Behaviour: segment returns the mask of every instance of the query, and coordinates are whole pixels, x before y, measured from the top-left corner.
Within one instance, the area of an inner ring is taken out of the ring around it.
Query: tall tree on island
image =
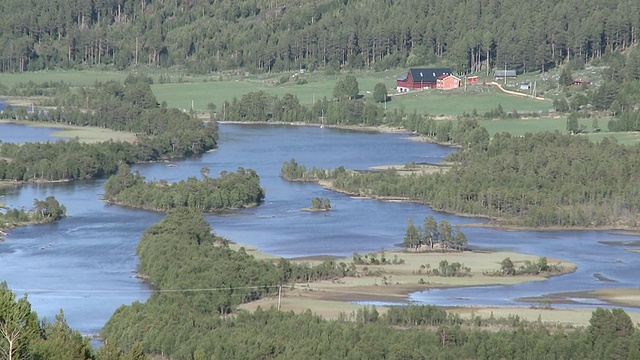
[[[409,218],[403,242],[404,246],[410,249],[417,249],[420,244],[420,234],[419,229],[415,226],[412,218]]]

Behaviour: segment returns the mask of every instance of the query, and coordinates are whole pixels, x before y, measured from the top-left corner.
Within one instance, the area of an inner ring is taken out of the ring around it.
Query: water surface
[[[256,170],[266,191],[265,203],[257,207],[221,216],[207,215],[215,233],[240,243],[256,246],[263,251],[287,257],[325,254],[347,256],[356,251],[361,253],[393,248],[402,241],[407,222],[411,216],[417,224],[430,215],[458,226],[482,220],[434,212],[424,205],[362,199],[328,191],[313,183],[290,183],[278,177],[282,163],[293,158],[304,165],[331,168],[342,165],[354,169],[364,169],[377,165],[417,162],[437,162],[454,149],[441,146],[409,141],[406,134],[376,134],[312,127],[260,126],[223,124],[220,128],[220,148],[199,158],[170,163],[145,164],[133,166],[149,179],[181,180],[191,176],[200,177],[201,168],[209,167],[211,176],[242,167]],[[31,226],[12,230],[0,247],[0,278],[19,294],[29,293],[29,299],[40,315],[52,318],[62,307],[71,326],[85,333],[96,333],[119,305],[146,300],[150,293],[149,287],[135,278],[137,263],[135,248],[143,230],[163,218],[161,214],[106,205],[99,199],[104,179],[69,184],[27,185],[20,189],[0,190],[7,205],[31,207],[34,199],[54,195],[67,207],[69,217],[53,224]],[[568,291],[581,291],[609,287],[637,287],[638,255],[627,251],[628,246],[602,245],[601,241],[615,240],[634,241],[639,237],[617,235],[608,231],[509,231],[481,228],[464,228],[471,246],[520,252],[565,259],[579,265],[575,273],[552,278],[548,281],[509,286],[437,290],[414,294],[410,297],[415,302],[444,305],[513,305],[516,298]],[[335,210],[328,213],[303,212],[314,197],[329,198]],[[0,124],[0,134],[7,133],[7,124]],[[605,283],[596,274],[616,281]]]

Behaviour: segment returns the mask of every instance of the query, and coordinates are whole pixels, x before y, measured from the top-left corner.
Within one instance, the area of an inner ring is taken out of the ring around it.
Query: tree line
[[[113,175],[105,182],[103,199],[115,203],[132,207],[163,211],[179,207],[185,207],[206,213],[228,209],[235,209],[258,205],[263,201],[265,194],[264,189],[260,187],[260,182],[258,174],[250,169],[239,168],[236,173],[222,172],[218,178],[212,178],[207,175],[207,169],[203,169],[203,179],[199,180],[194,177],[190,177],[186,180],[170,184],[163,180],[150,182],[145,182],[145,178],[136,172],[132,173],[127,164],[121,165],[117,174]]]
[[[95,351],[89,339],[76,330],[70,328],[66,321],[62,309],[56,317],[54,322],[49,319],[40,319],[35,311],[31,310],[31,305],[26,296],[19,298],[9,289],[6,283],[2,282],[0,286],[0,355],[4,359],[51,359],[92,360],[142,360],[147,359],[140,344],[135,344],[126,352],[122,351],[115,341],[109,343]]]
[[[459,226],[453,227],[447,220],[441,220],[439,224],[433,216],[424,217],[423,226],[416,226],[412,218],[409,218],[403,241],[403,244],[406,248],[419,250],[424,245],[429,250],[433,250],[438,247],[441,251],[453,250],[461,251],[467,248],[468,242],[466,235],[460,230]]]
[[[4,208],[4,210],[0,204],[0,229],[5,229],[20,226],[34,222],[39,223],[45,223],[59,220],[66,217],[66,207],[58,202],[58,200],[53,196],[48,196],[44,200],[34,199],[34,208],[26,212],[24,208],[19,209],[15,208]]]
[[[110,141],[92,144],[82,143],[76,139],[56,142],[18,144],[0,143],[0,179],[16,181],[42,180],[47,181],[88,179],[101,177],[116,173],[118,165],[199,155],[217,146],[217,126],[213,123],[206,123],[177,109],[171,109],[157,103],[145,77],[130,76],[125,81],[125,85],[114,81],[97,83],[93,86],[71,89],[66,86],[48,85],[55,88],[55,96],[47,101],[56,109],[26,114],[24,120],[106,128],[137,133],[136,142]],[[9,111],[4,116],[16,118],[20,113]]]
[[[280,98],[275,95],[270,95],[262,91],[245,93],[239,100],[236,96],[231,101],[227,101],[223,104],[222,115],[218,114],[218,118],[225,121],[244,122],[261,122],[274,121],[290,123],[302,123],[332,125],[359,125],[376,126],[392,122],[401,123],[402,118],[395,113],[385,114],[384,109],[373,101],[364,101],[355,99],[355,95],[345,95],[341,93],[336,94],[337,101],[333,99],[322,98],[317,100],[309,107],[301,105],[296,95],[286,94]]]
[[[17,0],[6,0],[0,6],[0,71],[26,71],[59,68],[79,68],[85,66],[110,66],[119,69],[140,65],[170,67],[177,66],[200,72],[243,69],[254,72],[286,71],[299,69],[333,71],[343,68],[383,69],[440,62],[453,67],[455,71],[487,71],[491,68],[507,67],[521,72],[546,69],[570,60],[581,62],[605,57],[617,51],[623,51],[637,43],[640,30],[640,7],[635,0],[546,0],[534,4],[521,0],[505,3],[497,1],[423,1],[321,0],[312,2],[248,0],[230,2],[105,0],[99,2],[87,0],[51,2],[43,0],[32,0],[27,7]]]

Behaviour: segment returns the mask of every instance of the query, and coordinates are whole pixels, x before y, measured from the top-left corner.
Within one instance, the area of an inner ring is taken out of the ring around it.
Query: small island
[[[23,208],[21,209],[7,207],[5,203],[0,203],[0,241],[2,241],[6,235],[6,231],[13,228],[33,224],[47,223],[61,219],[66,217],[66,207],[60,204],[54,196],[49,196],[44,200],[35,199],[34,204],[34,208],[28,211]]]
[[[330,200],[329,198],[321,199],[319,197],[315,197],[311,202],[311,207],[301,209],[303,210],[301,211],[318,212],[323,212],[328,211],[333,209],[331,205]]]
[[[240,167],[236,172],[221,172],[219,178],[213,178],[208,176],[210,169],[202,167],[201,172],[203,178],[199,180],[193,177],[171,184],[165,180],[146,182],[145,177],[136,172],[132,172],[128,164],[122,164],[117,174],[110,177],[104,185],[105,191],[102,198],[109,203],[143,209],[165,212],[171,209],[185,207],[204,213],[210,213],[228,210],[252,207],[261,203],[265,195],[264,189],[260,187],[260,180],[258,174],[253,170]]]

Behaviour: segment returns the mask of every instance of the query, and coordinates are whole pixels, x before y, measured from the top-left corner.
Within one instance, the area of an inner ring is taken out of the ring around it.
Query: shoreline
[[[415,292],[436,289],[500,285],[505,286],[534,281],[544,281],[551,277],[564,275],[575,271],[577,266],[570,262],[557,259],[548,259],[548,264],[556,264],[563,268],[562,272],[533,275],[503,276],[492,276],[487,274],[499,270],[502,259],[509,257],[517,267],[528,261],[534,262],[541,257],[535,255],[510,252],[478,250],[480,251],[448,252],[429,251],[419,252],[395,249],[383,251],[388,263],[379,265],[370,263],[354,265],[358,275],[306,283],[297,283],[287,288],[279,301],[283,303],[284,310],[292,310],[298,308],[302,311],[308,309],[320,314],[332,316],[342,311],[358,308],[366,305],[379,304],[384,308],[390,304],[406,305],[410,303],[410,295]],[[444,260],[451,263],[458,262],[470,268],[469,276],[449,277],[435,276],[429,269],[438,269],[438,264]],[[287,260],[314,265],[326,260],[348,263],[352,263],[352,258],[338,258],[334,256],[317,255]],[[240,309],[251,310],[258,306],[267,307],[277,305],[277,298],[267,298],[241,305]],[[383,252],[374,252],[363,255],[377,254],[378,259]]]
[[[37,127],[55,129],[57,130],[50,136],[56,138],[66,138],[71,139],[78,138],[80,142],[91,143],[110,141],[121,141],[133,143],[137,141],[136,134],[99,127],[71,125],[63,123],[59,123],[42,121],[34,121],[14,119],[4,119],[0,119],[0,124],[10,124],[21,125],[31,127]]]
[[[298,283],[284,288],[280,298],[275,296],[240,305],[239,309],[254,311],[259,307],[266,308],[272,307],[287,311],[301,312],[310,311],[327,319],[337,319],[343,314],[355,313],[365,306],[375,306],[379,313],[385,313],[390,306],[402,306],[411,304],[409,295],[416,292],[432,289],[458,288],[495,285],[504,286],[533,281],[544,281],[548,278],[567,274],[576,270],[575,264],[556,259],[548,259],[549,264],[563,264],[565,268],[564,272],[539,276],[523,275],[517,276],[481,278],[475,269],[478,264],[484,262],[487,267],[500,266],[495,260],[507,255],[517,264],[521,264],[525,259],[533,259],[535,255],[516,253],[477,251],[469,251],[461,253],[411,252],[400,250],[385,250],[385,255],[388,260],[396,255],[409,261],[403,264],[369,265],[355,265],[359,272],[365,269],[373,272],[382,269],[377,275],[349,277],[306,283]],[[542,321],[546,323],[573,326],[588,326],[593,310],[600,306],[621,306],[639,309],[628,313],[634,319],[640,322],[640,289],[617,289],[613,288],[588,291],[545,295],[515,299],[523,305],[493,306],[472,305],[466,306],[439,306],[448,311],[467,318],[480,315],[486,317],[509,317],[516,316],[531,321]],[[473,272],[473,277],[454,278],[428,277],[423,274],[407,274],[407,267],[416,267],[415,257],[431,258],[430,263],[437,263],[442,257],[451,260],[457,256],[466,258]],[[332,256],[318,255],[287,259],[301,263],[318,264],[327,259],[338,263],[349,259]],[[272,254],[267,257],[255,247],[251,247],[254,255],[262,253],[262,258],[268,261],[277,261]],[[582,308],[563,307],[563,305],[582,304]],[[414,280],[422,276],[426,281],[420,285]],[[592,303],[583,300],[593,299]],[[484,254],[486,258],[478,260]],[[408,259],[411,255],[414,259]]]
[[[416,200],[406,197],[382,196],[368,195],[364,196],[360,194],[341,190],[334,188],[330,180],[309,180],[309,182],[316,182],[325,189],[339,193],[359,198],[383,201],[396,201],[420,204],[430,207],[432,210],[461,217],[483,219],[488,222],[482,222],[460,225],[460,227],[476,227],[487,228],[506,231],[618,231],[625,233],[629,233],[635,235],[640,232],[640,228],[625,227],[607,226],[588,227],[584,226],[564,227],[560,226],[542,227],[528,227],[524,226],[503,224],[499,223],[500,219],[480,214],[471,214],[448,211],[432,207],[427,201]],[[296,180],[287,180],[291,182]]]
[[[368,132],[398,134],[415,134],[412,132],[401,127],[378,126],[343,125],[311,123],[305,122],[293,122],[271,121],[260,122],[256,121],[217,121],[218,124],[246,125],[283,126],[297,126],[325,128],[366,132]]]

